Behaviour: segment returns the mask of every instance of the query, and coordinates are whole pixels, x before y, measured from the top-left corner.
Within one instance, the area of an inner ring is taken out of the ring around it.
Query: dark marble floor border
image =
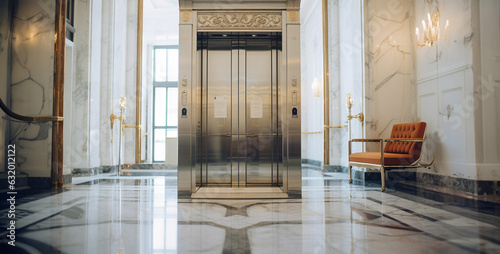
[[[389,194],[427,205],[440,208],[472,219],[495,225],[500,228],[500,220],[497,218],[486,216],[484,214],[495,216],[500,216],[500,203],[492,202],[469,197],[465,197],[448,193],[439,192],[434,190],[423,188],[421,186],[417,186],[412,182],[408,183],[403,181],[395,183],[392,187],[392,191],[388,191]],[[437,205],[431,201],[442,203],[443,204]]]
[[[476,195],[489,195],[500,196],[500,181],[489,181],[469,179],[434,174],[422,172],[418,172],[416,181],[420,183],[435,185],[440,187],[444,187],[449,188],[455,190],[462,191]]]
[[[178,165],[176,164],[155,163],[154,163],[152,164],[127,164],[123,165],[123,169],[141,169],[152,170],[171,169],[177,169]]]
[[[343,166],[339,165],[325,165],[324,167],[322,161],[315,160],[309,159],[304,159],[303,157],[302,162],[302,164],[318,167],[321,169],[323,165],[323,169],[325,173],[331,172],[335,172],[342,173],[348,172],[348,167]]]
[[[74,168],[72,171],[72,175],[73,177],[90,176],[94,176],[99,174],[108,173],[114,173],[118,172],[118,165],[113,165],[115,166],[102,166],[91,168]]]
[[[424,184],[435,185],[435,186],[448,188],[454,190],[466,192],[475,195],[487,195],[500,196],[500,181],[486,181],[461,178],[434,174],[422,172],[399,170],[391,170],[387,172],[387,179],[386,184],[390,189],[395,182],[406,181],[411,181]],[[357,168],[353,167],[353,179],[356,183],[371,187],[373,184],[380,183],[381,179],[380,171],[364,171]]]
[[[306,164],[318,167],[321,167],[322,166],[322,162],[317,160],[308,159],[304,158],[302,158],[302,164]]]

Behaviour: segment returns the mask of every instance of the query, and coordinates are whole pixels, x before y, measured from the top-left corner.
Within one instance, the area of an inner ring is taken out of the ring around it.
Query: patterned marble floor
[[[9,246],[6,239],[8,222],[6,206],[1,207],[1,232],[0,253],[330,253],[500,253],[500,222],[499,217],[466,208],[425,199],[392,190],[382,193],[379,188],[349,185],[345,174],[333,174],[323,175],[318,171],[305,168],[303,172],[303,198],[298,200],[177,200],[176,177],[169,174],[150,176],[106,176],[70,186],[63,191],[52,193],[34,193],[18,199],[16,205],[16,247]]]

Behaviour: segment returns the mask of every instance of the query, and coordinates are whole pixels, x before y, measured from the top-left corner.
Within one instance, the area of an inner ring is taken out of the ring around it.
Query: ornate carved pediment
[[[274,31],[282,29],[282,17],[280,12],[198,12],[198,30],[274,30]]]

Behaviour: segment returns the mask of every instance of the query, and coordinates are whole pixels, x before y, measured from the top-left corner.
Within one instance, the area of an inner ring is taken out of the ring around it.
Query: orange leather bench
[[[376,169],[381,170],[382,191],[385,191],[385,171],[389,168],[407,168],[428,167],[434,162],[434,158],[430,164],[424,164],[420,163],[422,147],[425,138],[426,122],[417,122],[413,123],[394,124],[390,139],[354,139],[349,141],[348,150],[349,148],[349,182],[352,183],[352,166]],[[380,152],[364,152],[351,154],[351,142],[375,142],[380,144]]]

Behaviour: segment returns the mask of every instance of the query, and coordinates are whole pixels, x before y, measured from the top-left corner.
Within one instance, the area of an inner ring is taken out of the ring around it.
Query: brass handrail
[[[347,128],[348,126],[349,125],[335,126],[329,126],[325,125],[324,128],[327,129],[334,129]]]
[[[1,98],[0,99],[0,108],[9,116],[15,119],[23,121],[34,122],[42,122],[44,121],[49,122],[53,121],[54,122],[62,122],[64,119],[64,117],[58,116],[44,116],[38,117],[40,116],[33,117],[20,115],[12,111],[6,106]]]

